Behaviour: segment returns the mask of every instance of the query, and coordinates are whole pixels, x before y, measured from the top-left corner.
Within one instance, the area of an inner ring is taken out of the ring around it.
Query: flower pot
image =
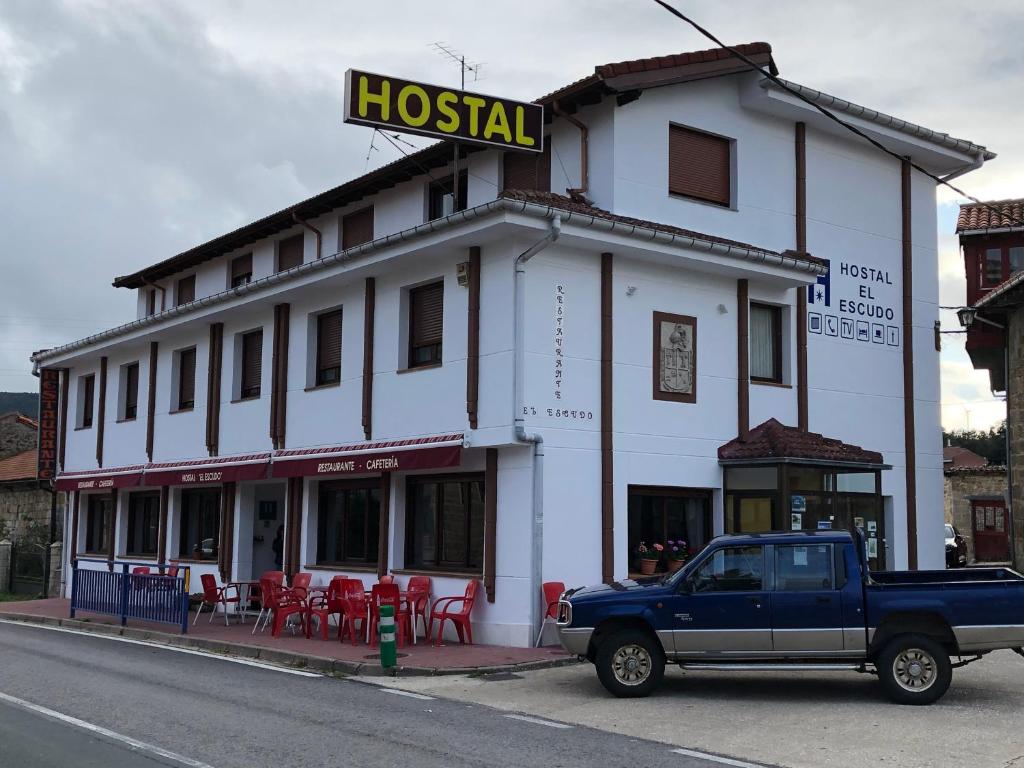
[[[659,560],[653,559],[648,559],[644,558],[640,560],[641,573],[645,575],[650,575],[654,574]]]
[[[685,561],[676,559],[669,559],[667,565],[667,569],[669,573],[673,573],[679,570],[685,563]]]

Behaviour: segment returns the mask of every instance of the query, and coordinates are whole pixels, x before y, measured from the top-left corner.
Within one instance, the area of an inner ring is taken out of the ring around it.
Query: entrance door
[[[772,594],[772,619],[773,647],[775,651],[798,652],[813,656],[844,650],[843,617],[841,595],[836,589],[835,568],[832,543],[812,544],[798,546],[775,546],[775,590]]]
[[[771,598],[764,585],[764,548],[760,546],[739,546],[715,550],[688,579],[680,592],[671,600],[673,639],[676,655],[683,658],[732,657],[756,656],[772,652],[771,621]]]
[[[975,560],[979,562],[1005,562],[1009,560],[1008,513],[1005,504],[1000,500],[972,500],[973,534],[975,554]]]

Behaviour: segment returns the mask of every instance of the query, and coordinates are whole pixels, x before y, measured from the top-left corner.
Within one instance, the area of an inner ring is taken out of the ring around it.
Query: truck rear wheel
[[[597,673],[603,686],[617,698],[647,697],[660,683],[664,675],[665,664],[663,650],[658,642],[650,633],[637,629],[622,629],[604,639],[598,647],[595,659]]]
[[[939,699],[948,689],[952,679],[952,669],[948,654],[940,644],[925,635],[908,634],[896,636],[888,642],[876,660],[876,666],[882,687],[889,699],[899,704],[920,705],[930,704]]]

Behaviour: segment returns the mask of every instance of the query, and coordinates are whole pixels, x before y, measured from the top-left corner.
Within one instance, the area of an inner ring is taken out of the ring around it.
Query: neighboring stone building
[[[35,449],[38,437],[38,423],[30,417],[15,411],[0,415],[0,458],[5,457],[31,449]]]
[[[51,507],[50,492],[40,486],[36,478],[36,449],[32,448],[0,460],[0,539],[8,539],[16,544],[29,539],[46,541]]]
[[[944,469],[955,469],[965,467],[981,467],[989,464],[987,459],[968,449],[960,446],[947,445],[943,450],[943,465]]]
[[[1006,503],[1007,483],[1006,466],[982,466],[948,467],[944,472],[945,479],[944,494],[946,522],[951,522],[964,537],[967,543],[969,564],[996,562],[1006,562],[1010,560],[1009,545],[1011,523]],[[1022,537],[1018,527],[1018,540]]]

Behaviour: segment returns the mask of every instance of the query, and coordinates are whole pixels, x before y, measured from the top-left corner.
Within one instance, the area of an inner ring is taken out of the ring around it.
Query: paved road
[[[436,698],[415,698],[354,680],[300,676],[212,657],[29,626],[0,623],[0,748],[3,764],[46,768],[69,765],[114,768],[207,765],[217,768],[293,768],[331,766],[499,767],[668,766],[675,768],[715,768],[718,764],[675,752],[667,745],[577,726],[559,728],[519,719],[489,707]],[[98,735],[17,704],[20,700],[200,762],[183,762],[132,749],[109,736]]]

